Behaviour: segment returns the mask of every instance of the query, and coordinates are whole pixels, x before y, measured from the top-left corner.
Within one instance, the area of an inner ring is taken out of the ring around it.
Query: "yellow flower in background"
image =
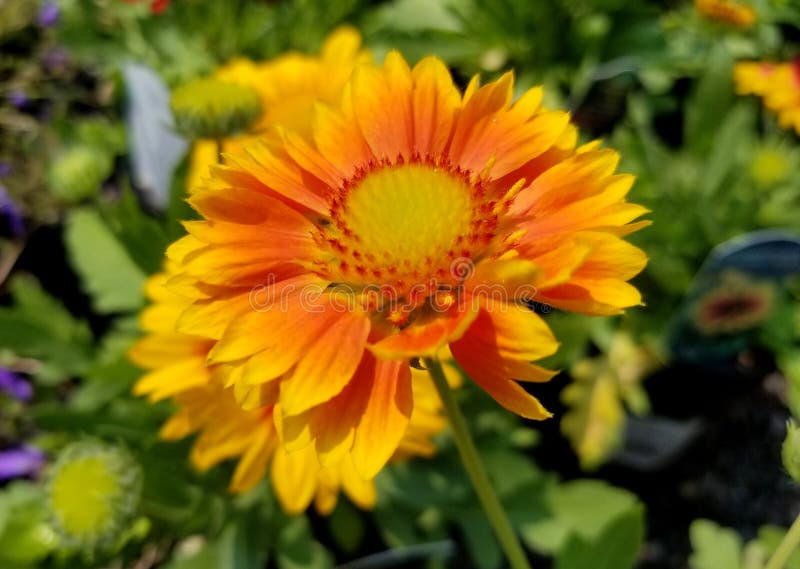
[[[730,24],[742,28],[750,28],[757,20],[757,15],[755,10],[750,6],[743,3],[730,0],[695,0],[695,7],[698,12],[706,18]]]
[[[361,48],[360,34],[353,28],[344,27],[336,30],[327,38],[318,56],[290,53],[282,55],[272,60],[257,63],[246,59],[236,59],[216,71],[213,76],[216,80],[253,89],[259,96],[262,109],[260,115],[251,126],[247,134],[225,139],[222,145],[223,152],[235,152],[259,133],[274,125],[278,125],[305,133],[309,132],[314,102],[335,103],[356,65],[371,61],[369,53]],[[198,140],[193,143],[187,187],[190,194],[208,174],[209,166],[218,162],[217,142],[213,140]]]
[[[322,468],[311,446],[287,454],[281,444],[273,416],[274,405],[241,407],[231,391],[223,385],[219,367],[206,367],[207,353],[214,343],[202,338],[175,332],[175,323],[189,302],[178,294],[172,293],[164,285],[170,275],[167,271],[150,278],[145,289],[152,303],[141,315],[141,326],[149,334],[132,347],[129,355],[135,363],[148,371],[133,388],[137,395],[148,395],[152,402],[171,397],[179,409],[162,428],[161,437],[173,441],[198,432],[191,454],[192,464],[202,472],[227,459],[239,459],[230,484],[232,492],[243,492],[252,488],[269,473],[270,482],[283,509],[290,514],[301,513],[312,501],[323,516],[333,511],[340,489],[359,507],[367,509],[374,505],[376,497],[373,481],[364,479],[357,473],[349,455],[333,466]],[[434,455],[436,449],[431,438],[445,428],[445,421],[441,414],[441,403],[430,379],[424,372],[418,371],[414,386],[415,409],[407,431],[395,455],[395,459]],[[452,384],[459,378],[455,374]]]
[[[800,58],[790,62],[779,63],[773,62],[738,62],[734,69],[734,79],[737,93],[741,95],[755,95],[762,98],[765,107],[777,115],[780,124],[783,128],[792,129],[800,135]]]
[[[476,77],[462,96],[441,60],[426,57],[412,69],[393,51],[382,66],[362,65],[354,73],[339,104],[316,106],[310,134],[279,128],[216,168],[189,201],[205,220],[185,223],[189,235],[171,246],[168,255],[177,267],[169,286],[193,300],[177,321],[179,331],[215,339],[207,362],[218,367],[242,404],[273,405],[287,451],[313,446],[323,464],[336,464],[349,454],[363,477],[372,478],[395,452],[406,431],[414,405],[409,360],[436,356],[448,348],[462,370],[502,405],[525,418],[544,419],[551,414],[518,383],[548,381],[555,373],[530,363],[554,353],[558,345],[546,323],[526,305],[532,299],[568,310],[597,315],[617,314],[642,302],[638,291],[627,282],[644,268],[647,256],[622,238],[648,222],[635,222],[647,209],[624,201],[634,177],[615,173],[619,155],[594,143],[577,147],[577,133],[565,112],[542,109],[542,88],[531,89],[513,103],[513,75],[481,87]]]

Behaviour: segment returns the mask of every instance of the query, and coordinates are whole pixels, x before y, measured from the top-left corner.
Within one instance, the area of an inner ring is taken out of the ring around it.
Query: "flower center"
[[[346,225],[359,240],[362,254],[369,255],[395,266],[405,262],[417,266],[442,258],[452,249],[459,237],[468,231],[472,213],[469,189],[462,181],[441,170],[413,164],[380,170],[367,177],[346,198],[343,219]]]
[[[418,290],[417,294],[427,295],[437,287],[459,281],[461,275],[453,273],[452,266],[455,262],[468,263],[483,252],[496,233],[498,217],[485,183],[458,169],[449,168],[449,164],[427,160],[408,163],[384,164],[366,169],[346,182],[332,205],[330,224],[320,228],[318,240],[326,252],[326,258],[319,261],[320,273],[334,281],[358,287],[370,285],[392,286],[396,298],[401,298],[413,287],[425,286],[425,291]],[[465,270],[460,265],[456,272]]]

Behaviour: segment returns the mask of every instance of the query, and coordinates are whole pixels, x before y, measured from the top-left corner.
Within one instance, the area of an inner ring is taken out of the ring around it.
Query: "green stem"
[[[462,461],[491,525],[512,569],[531,569],[529,562],[501,504],[492,486],[470,434],[465,420],[447,381],[440,363],[433,358],[425,358],[425,365],[435,385],[441,399],[453,433]]]
[[[800,516],[799,514],[786,534],[764,569],[782,569],[792,554],[800,544]]]

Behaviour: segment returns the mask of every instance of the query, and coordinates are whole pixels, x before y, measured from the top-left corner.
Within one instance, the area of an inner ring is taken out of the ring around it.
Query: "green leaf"
[[[780,544],[783,540],[787,532],[786,528],[771,525],[767,525],[760,528],[758,532],[757,542],[763,546],[765,553],[768,557],[774,554]],[[800,550],[795,550],[785,564],[785,569],[800,569]]]
[[[631,569],[634,565],[639,551],[644,540],[644,507],[640,505],[627,511],[608,524],[603,532],[593,541],[586,541],[575,535],[572,536],[556,558],[555,569]]]
[[[308,521],[304,515],[293,519],[284,527],[279,537],[277,557],[278,569],[325,569],[333,566],[333,556],[318,542],[313,539]]]
[[[335,510],[333,511],[328,520],[330,530],[337,544],[347,553],[353,553],[358,549],[362,542],[365,534],[365,528],[363,520],[361,516],[358,512],[348,501],[340,499]]]
[[[35,358],[41,361],[42,367],[35,374],[37,381],[53,385],[69,377],[81,375],[87,368],[92,356],[92,335],[86,323],[78,320],[56,299],[47,294],[32,277],[20,274],[15,276],[10,283],[10,290],[14,303],[11,307],[0,307],[0,345],[10,350],[18,356]]]
[[[572,535],[592,543],[605,531],[606,527],[619,517],[638,507],[638,499],[631,493],[598,480],[585,479],[572,481],[548,488],[545,498],[551,517],[533,521],[520,527],[521,536],[532,548],[547,554],[554,554],[564,547]]]
[[[691,569],[739,569],[741,565],[741,560],[743,543],[741,537],[733,530],[724,528],[709,520],[700,519],[693,522],[689,531],[693,552],[689,561]]]
[[[686,108],[685,135],[685,143],[695,155],[703,156],[710,149],[713,138],[723,120],[734,97],[732,77],[733,60],[724,48],[721,46],[710,54],[706,67]]]
[[[78,209],[72,211],[67,221],[65,239],[71,262],[83,281],[84,287],[92,298],[94,309],[101,313],[134,311],[143,305],[142,289],[146,275],[132,260],[125,249],[114,236],[109,228],[97,213],[88,209]]]
[[[11,565],[34,564],[45,558],[57,545],[57,539],[53,530],[47,522],[48,516],[44,495],[39,487],[27,482],[16,482],[0,491],[0,567],[7,567]]]
[[[165,251],[170,242],[165,230],[159,222],[144,211],[131,190],[125,189],[117,202],[102,204],[99,210],[104,222],[124,248],[132,261],[146,274],[153,274],[161,269]]]
[[[113,329],[105,335],[97,356],[83,377],[83,382],[70,399],[70,406],[76,410],[94,411],[121,395],[130,391],[134,382],[142,375],[142,371],[128,360],[127,352],[133,341],[141,334],[135,317],[116,319]]]
[[[493,532],[489,530],[484,511],[475,509],[459,515],[457,519],[458,524],[464,534],[465,542],[472,558],[479,569],[494,569],[499,566],[502,559],[502,555]]]

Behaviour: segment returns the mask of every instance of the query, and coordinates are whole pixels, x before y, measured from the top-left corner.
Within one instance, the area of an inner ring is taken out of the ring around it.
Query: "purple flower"
[[[18,207],[8,194],[4,186],[0,185],[0,216],[6,217],[10,231],[14,237],[19,237],[24,233],[25,229],[22,215]]]
[[[10,163],[4,161],[0,161],[0,178],[7,177],[11,175],[13,170]]]
[[[36,474],[45,465],[45,455],[43,451],[34,447],[24,445],[16,448],[0,451],[0,481]]]
[[[45,1],[40,8],[37,17],[37,23],[40,27],[47,28],[51,27],[57,24],[59,19],[59,7],[55,2]]]
[[[5,368],[0,368],[0,392],[4,392],[18,400],[23,401],[29,400],[33,394],[31,383],[21,376]]]
[[[18,89],[14,89],[8,94],[7,98],[11,105],[18,109],[20,109],[25,106],[28,101],[28,98],[24,91]]]

